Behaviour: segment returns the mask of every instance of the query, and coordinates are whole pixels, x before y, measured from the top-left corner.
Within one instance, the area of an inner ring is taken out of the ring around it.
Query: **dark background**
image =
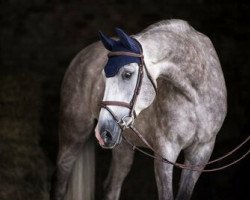
[[[226,0],[221,1],[195,0],[182,1],[178,0],[106,0],[89,1],[79,0],[68,1],[64,0],[1,0],[0,11],[0,65],[1,69],[0,82],[0,200],[25,199],[48,200],[48,194],[50,177],[54,169],[57,149],[57,131],[60,85],[65,71],[69,63],[76,53],[89,44],[99,39],[96,32],[100,29],[111,36],[114,32],[114,28],[118,26],[124,29],[131,34],[137,33],[151,24],[163,19],[180,18],[188,21],[192,26],[210,37],[219,55],[225,76],[228,92],[228,115],[218,137],[213,157],[217,157],[227,152],[249,135],[250,125],[250,108],[249,104],[250,98],[250,38],[250,5],[247,1],[243,2]],[[198,182],[192,199],[220,200],[233,199],[250,199],[249,170],[249,157],[236,165],[223,171],[202,175]],[[137,153],[133,167],[123,186],[121,199],[157,199],[157,195],[153,171],[153,160]],[[96,145],[97,159],[96,199],[102,199],[102,184],[107,172],[111,156],[110,151],[102,150]],[[239,153],[232,156],[231,160],[235,159],[246,151],[248,147],[244,147]],[[179,173],[177,169],[174,183],[176,187]]]

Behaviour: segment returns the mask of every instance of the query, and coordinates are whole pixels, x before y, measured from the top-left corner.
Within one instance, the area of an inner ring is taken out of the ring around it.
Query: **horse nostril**
[[[102,137],[105,143],[107,143],[112,140],[112,136],[110,132],[111,131],[105,130],[102,132]]]

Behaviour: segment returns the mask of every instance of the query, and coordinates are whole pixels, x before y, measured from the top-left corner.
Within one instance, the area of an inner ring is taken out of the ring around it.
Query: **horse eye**
[[[124,72],[122,76],[124,80],[125,79],[130,79],[132,75],[132,73],[130,72]]]

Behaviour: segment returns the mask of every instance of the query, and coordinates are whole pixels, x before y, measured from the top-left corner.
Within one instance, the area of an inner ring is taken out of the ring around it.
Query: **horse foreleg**
[[[166,163],[162,162],[162,160],[159,160],[155,159],[154,166],[155,170],[155,174],[158,191],[158,195],[160,200],[172,200],[173,198],[172,178],[173,174],[173,165]],[[160,145],[161,151],[157,151],[167,159],[173,162],[175,162],[180,152],[180,148],[178,147],[173,145],[173,143],[167,142],[163,145],[165,146]]]
[[[108,176],[105,181],[104,185],[105,199],[108,200],[118,200],[119,198],[122,185],[123,182],[128,173],[129,172],[133,162],[134,156],[134,151],[130,148],[132,147],[127,145],[127,144],[122,143],[114,149],[112,151],[112,156],[111,167],[110,167]]]
[[[210,157],[213,150],[215,139],[214,139],[208,143],[196,143],[191,146],[184,151],[185,157],[185,164],[188,165],[203,165],[207,163]],[[188,200],[190,199],[195,185],[198,179],[202,172],[200,171],[195,171],[183,169],[182,171],[179,188],[176,200]]]

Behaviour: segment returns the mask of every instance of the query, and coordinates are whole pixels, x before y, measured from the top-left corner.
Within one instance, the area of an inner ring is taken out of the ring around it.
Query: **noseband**
[[[129,127],[134,123],[134,119],[136,118],[135,106],[141,89],[143,77],[144,75],[144,70],[142,69],[145,69],[146,74],[152,84],[155,91],[156,93],[157,89],[156,86],[153,80],[151,75],[150,75],[145,63],[141,45],[140,46],[140,53],[125,52],[125,51],[110,52],[108,53],[108,57],[119,56],[127,56],[140,58],[140,62],[138,65],[138,73],[137,80],[132,99],[129,103],[120,101],[101,101],[100,106],[108,111],[112,116],[122,130],[122,131]],[[128,116],[124,116],[120,119],[118,119],[118,118],[109,107],[110,106],[116,106],[128,108],[130,111]],[[139,41],[138,44],[140,44]]]

